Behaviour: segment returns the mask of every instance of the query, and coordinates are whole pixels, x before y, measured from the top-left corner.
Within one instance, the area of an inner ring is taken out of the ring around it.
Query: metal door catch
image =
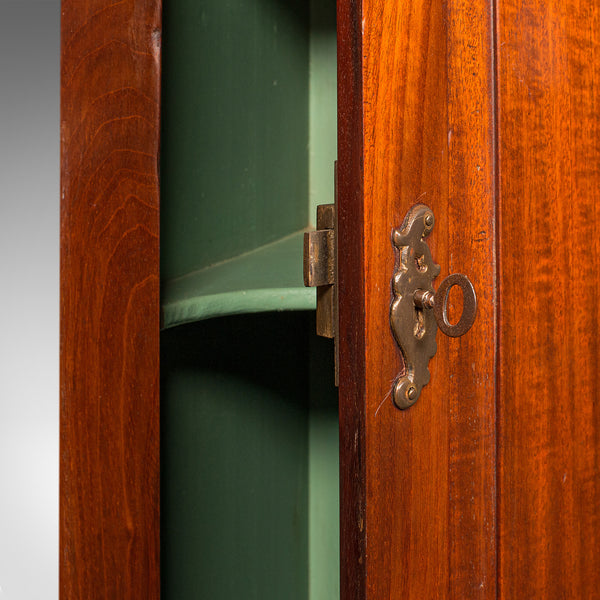
[[[316,311],[316,326],[317,334],[323,337],[333,338],[335,343],[335,384],[339,385],[338,354],[338,310],[337,287],[337,252],[336,229],[336,204],[331,204],[317,206],[317,230],[304,233],[304,285],[310,287],[316,287],[317,304]]]
[[[317,206],[317,230],[304,233],[304,286],[317,288],[317,309],[316,316],[317,334],[324,337],[334,338],[337,318],[337,306],[335,294],[336,272],[335,204]]]
[[[405,367],[404,372],[396,379],[393,389],[394,402],[399,409],[406,409],[413,405],[419,397],[422,389],[430,380],[428,365],[437,350],[436,335],[438,326],[444,334],[453,337],[462,336],[469,330],[475,320],[477,304],[475,291],[468,277],[462,274],[452,274],[443,281],[435,293],[432,282],[440,274],[440,266],[433,262],[430,250],[425,240],[433,230],[435,220],[433,212],[427,205],[419,204],[410,209],[401,227],[392,231],[392,241],[398,257],[392,281],[393,298],[390,310],[390,324],[395,339],[403,355]],[[455,286],[461,287],[463,299],[463,310],[459,322],[451,324],[447,313],[449,292]]]

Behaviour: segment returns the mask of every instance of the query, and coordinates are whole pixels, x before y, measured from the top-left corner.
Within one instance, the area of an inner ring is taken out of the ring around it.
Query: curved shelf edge
[[[246,313],[281,311],[314,310],[316,306],[316,293],[314,288],[304,288],[302,272],[304,231],[302,230],[244,254],[170,281],[163,282],[162,299],[162,329],[215,317]]]
[[[301,288],[273,288],[265,289],[243,290],[197,297],[178,301],[163,306],[163,319],[162,328],[165,329],[188,323],[216,317],[247,313],[283,311],[315,310],[316,304],[315,289]]]

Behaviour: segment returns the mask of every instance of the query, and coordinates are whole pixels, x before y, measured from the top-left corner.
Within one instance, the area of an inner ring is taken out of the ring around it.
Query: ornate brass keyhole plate
[[[436,335],[438,326],[447,335],[454,337],[461,336],[469,330],[476,316],[476,296],[473,286],[467,276],[460,274],[452,274],[443,281],[437,293],[433,287],[433,280],[440,274],[440,266],[434,262],[429,248],[425,240],[433,230],[435,220],[433,212],[427,205],[419,204],[410,209],[401,227],[392,232],[392,242],[398,253],[398,258],[392,281],[393,299],[390,310],[390,321],[392,332],[404,358],[405,370],[395,381],[393,391],[394,402],[398,408],[405,409],[413,405],[419,397],[422,389],[430,381],[429,361],[437,351]],[[457,324],[450,324],[447,315],[447,303],[450,289],[459,285],[463,294],[463,312]]]

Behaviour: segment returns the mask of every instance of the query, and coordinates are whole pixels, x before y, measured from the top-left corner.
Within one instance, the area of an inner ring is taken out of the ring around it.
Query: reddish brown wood
[[[61,103],[62,193],[61,314],[60,599],[107,598],[159,598],[159,289],[158,256],[159,246],[158,181],[160,46],[160,1],[62,0],[62,82]]]
[[[364,252],[361,233],[363,225],[363,145],[361,0],[337,0],[338,117],[338,159],[336,168],[338,257],[339,343],[340,495],[340,536],[341,600],[364,600],[366,596],[365,546],[366,476],[364,395],[365,387],[365,325],[363,272]]]
[[[494,257],[495,247],[493,75],[491,2],[456,0],[413,3],[366,0],[338,2],[340,99],[339,168],[340,390],[342,501],[342,599],[496,598],[495,520],[495,320]],[[477,288],[480,312],[472,330],[463,339],[438,338],[438,352],[431,364],[432,378],[416,405],[403,412],[394,406],[389,392],[402,364],[389,327],[390,282],[395,263],[390,231],[401,223],[407,210],[418,201],[432,206],[438,220],[431,241],[434,258],[442,265],[442,277],[454,271],[467,273]]]
[[[589,599],[600,598],[600,421],[598,372],[600,365],[599,331],[600,229],[600,3],[569,0],[543,2],[504,0],[498,5],[498,47],[500,186],[499,275],[500,294],[499,439],[499,598]]]

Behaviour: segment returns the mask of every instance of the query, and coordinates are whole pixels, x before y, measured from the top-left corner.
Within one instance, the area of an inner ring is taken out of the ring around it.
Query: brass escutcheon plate
[[[392,332],[403,356],[405,368],[395,381],[393,389],[394,402],[399,409],[406,409],[413,405],[419,397],[422,389],[430,381],[429,362],[437,350],[436,335],[438,326],[442,332],[451,337],[462,336],[469,330],[475,320],[477,304],[474,288],[467,276],[462,274],[452,274],[441,283],[436,294],[432,282],[440,274],[440,266],[433,261],[430,250],[425,240],[433,230],[435,221],[433,212],[427,205],[419,204],[410,209],[401,227],[392,231],[392,242],[398,255],[392,281],[393,299],[390,310],[390,321]],[[460,287],[463,295],[463,310],[459,321],[453,325],[448,319],[447,308],[449,293],[454,286]]]
[[[436,338],[437,324],[432,310],[418,307],[415,303],[414,294],[418,289],[434,294],[433,281],[440,273],[440,266],[433,261],[429,247],[424,241],[433,229],[435,221],[433,211],[426,205],[418,204],[408,212],[401,227],[392,231],[392,242],[397,252],[396,266],[392,281],[393,299],[390,311],[390,321],[392,332],[404,358],[405,372],[397,378],[393,390],[394,401],[398,408],[405,409],[413,405],[418,398],[422,389],[430,380],[428,365],[430,359],[435,355],[437,348]]]

